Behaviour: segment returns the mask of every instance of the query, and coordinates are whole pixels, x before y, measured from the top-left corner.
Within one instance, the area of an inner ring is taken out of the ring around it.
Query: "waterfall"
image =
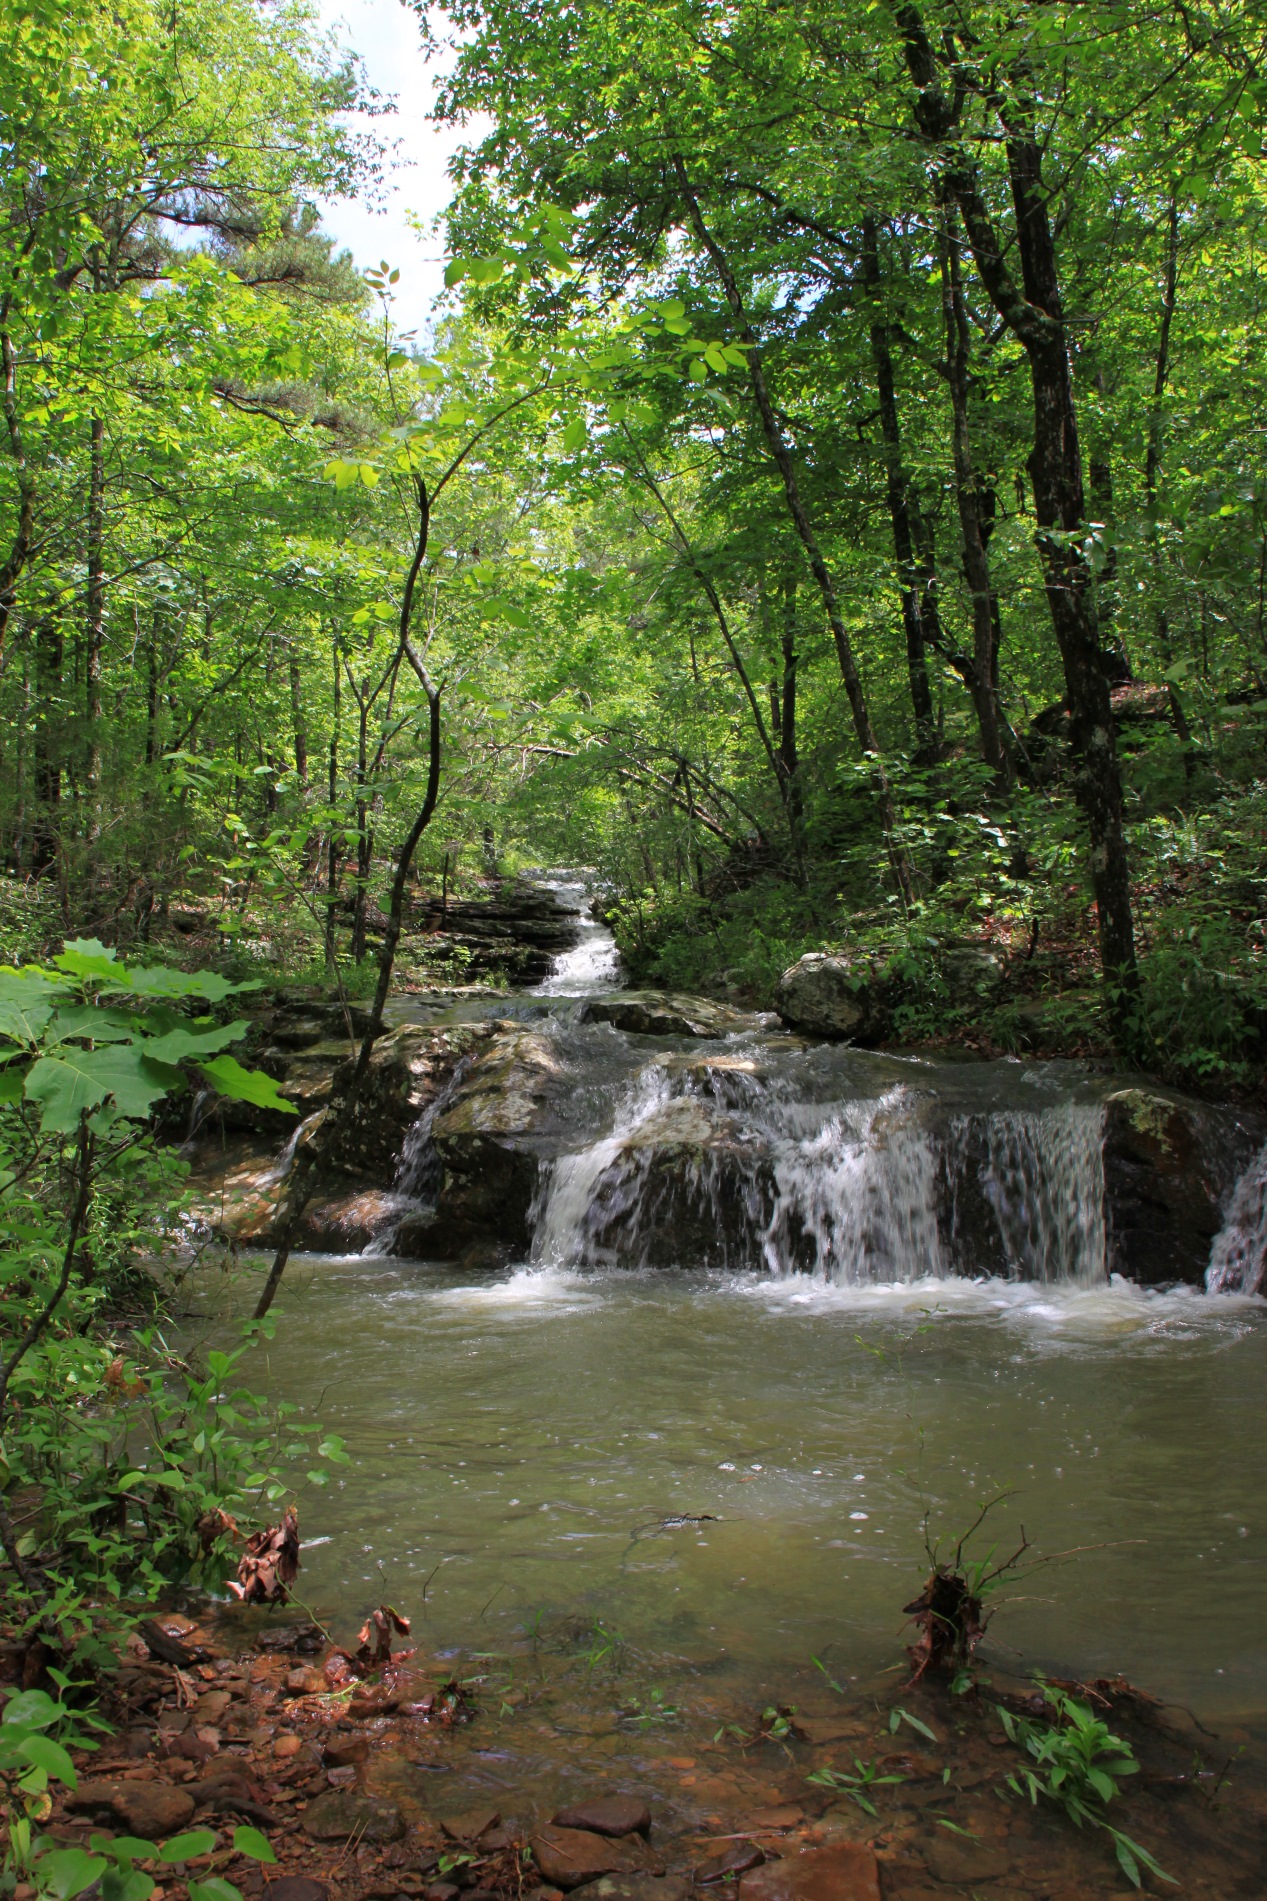
[[[1025,1280],[1093,1285],[1107,1278],[1102,1134],[1105,1114],[1101,1105],[1066,1103],[1040,1111],[997,1111],[987,1120],[988,1170],[981,1184],[996,1217],[1010,1275]]]
[[[786,1072],[775,1081],[758,1073],[757,1061],[725,1056],[659,1060],[643,1067],[614,1103],[608,1134],[554,1161],[538,1199],[533,1261],[564,1267],[653,1267],[685,1264],[761,1270],[775,1276],[806,1274],[837,1284],[882,1284],[963,1273],[1082,1285],[1101,1283],[1107,1274],[1101,1105],[1075,1103],[947,1117],[933,1094],[903,1083],[845,1101],[806,1102]]]
[[[1267,1143],[1236,1182],[1222,1227],[1212,1243],[1206,1285],[1209,1292],[1236,1293],[1262,1293],[1267,1279]]]

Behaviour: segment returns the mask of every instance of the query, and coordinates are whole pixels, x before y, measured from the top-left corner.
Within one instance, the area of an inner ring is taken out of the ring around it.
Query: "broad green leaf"
[[[25,1071],[14,1066],[0,1070],[0,1106],[15,1104],[23,1099],[25,1083]]]
[[[233,1884],[221,1877],[213,1876],[201,1881],[190,1880],[188,1884],[189,1901],[242,1901],[240,1892]]]
[[[35,1865],[39,1890],[54,1897],[54,1901],[70,1901],[95,1883],[107,1869],[108,1864],[103,1858],[91,1855],[79,1848],[68,1848],[41,1855]]]
[[[66,1714],[64,1707],[55,1701],[44,1691],[33,1689],[15,1694],[4,1704],[2,1720],[4,1724],[19,1724],[39,1729],[45,1728]]]
[[[277,1083],[262,1071],[246,1069],[230,1056],[222,1055],[200,1066],[203,1074],[216,1091],[227,1098],[290,1114],[298,1114],[297,1108],[280,1094]]]
[[[159,1037],[149,1038],[140,1046],[144,1054],[152,1060],[174,1064],[191,1057],[198,1057],[218,1051],[239,1040],[245,1033],[248,1026],[244,1020],[238,1020],[229,1024],[200,1031],[189,1028],[175,1028]]]
[[[71,1757],[63,1747],[46,1736],[38,1734],[26,1738],[20,1746],[19,1753],[35,1766],[43,1770],[46,1775],[62,1782],[73,1791],[77,1785],[77,1776]]]
[[[137,1047],[115,1046],[87,1051],[65,1046],[62,1054],[37,1059],[26,1077],[26,1099],[42,1105],[41,1126],[45,1131],[70,1133],[77,1128],[81,1117],[111,1098],[120,1116],[147,1118],[156,1102],[184,1084],[179,1069],[147,1059]]]
[[[116,950],[104,946],[98,939],[73,939],[66,942],[63,952],[53,959],[55,966],[72,976],[84,980],[93,979],[107,982],[120,974]]]
[[[189,973],[158,966],[154,967],[138,967],[123,973],[126,988],[131,994],[159,999],[189,997],[199,998],[213,1003],[222,1001],[229,996],[254,991],[261,987],[259,980],[234,982],[216,973],[205,970]]]
[[[573,452],[585,446],[588,434],[585,422],[580,418],[573,418],[565,427],[562,437],[564,451]]]
[[[235,1828],[233,1836],[233,1845],[236,1852],[265,1863],[275,1863],[277,1858],[275,1853],[267,1839],[259,1830],[250,1826],[244,1825]]]
[[[172,1838],[161,1845],[157,1857],[165,1863],[179,1863],[209,1854],[215,1849],[218,1838],[215,1831],[204,1828],[192,1830]]]

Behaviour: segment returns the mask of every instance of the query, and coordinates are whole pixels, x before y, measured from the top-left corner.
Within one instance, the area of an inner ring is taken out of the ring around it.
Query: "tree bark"
[[[89,800],[95,800],[100,783],[102,722],[101,679],[104,631],[104,422],[97,416],[90,421],[89,476],[86,539],[87,586],[85,640],[85,713],[86,721],[85,790]],[[89,819],[91,833],[99,829],[99,815],[94,810]]]
[[[945,175],[964,220],[978,274],[998,314],[1024,347],[1029,364],[1034,414],[1034,444],[1028,463],[1038,529],[1037,543],[1050,615],[1062,659],[1077,768],[1074,789],[1089,835],[1091,876],[1097,911],[1099,946],[1109,1014],[1119,1041],[1128,1041],[1139,988],[1124,820],[1123,795],[1109,689],[1101,650],[1094,579],[1085,551],[1087,520],[1075,402],[1055,246],[1041,171],[1041,152],[1026,112],[1014,103],[994,99],[1004,138],[1023,283],[1016,285],[980,186],[977,168],[962,144],[950,141]],[[939,67],[916,7],[904,4],[897,13],[908,69],[917,88],[915,118],[929,141],[945,147],[956,129],[958,104],[943,97]]]
[[[904,902],[909,904],[914,892],[910,865],[896,838],[896,811],[856,661],[842,615],[832,576],[824,559],[802,498],[793,458],[776,415],[765,378],[761,352],[747,316],[739,287],[725,256],[705,222],[681,158],[675,155],[674,166],[685,207],[695,235],[713,264],[740,335],[746,345],[750,382],[766,442],[781,478],[788,511],[818,587],[832,635],[859,745],[873,765],[889,859]]]
[[[862,220],[861,270],[871,308],[869,333],[877,390],[886,479],[886,497],[892,532],[908,677],[916,734],[915,763],[924,767],[937,761],[939,747],[927,666],[923,606],[926,599],[936,614],[933,590],[922,587],[917,560],[917,539],[913,518],[918,505],[910,472],[904,465],[890,334],[883,310],[883,290],[876,221],[868,214]]]
[[[1164,399],[1170,373],[1170,339],[1177,297],[1179,224],[1177,196],[1172,192],[1168,208],[1166,254],[1163,274],[1162,297],[1144,474],[1146,536],[1149,549],[1153,597],[1153,633],[1168,674],[1173,666],[1173,649],[1165,597],[1165,564],[1159,518],[1159,484],[1164,442]],[[1196,750],[1183,702],[1174,679],[1166,679],[1169,711],[1181,747],[1185,776],[1191,782],[1197,767]]]
[[[988,560],[988,533],[982,516],[980,480],[973,461],[969,406],[970,390],[970,335],[962,277],[959,233],[952,201],[943,204],[943,228],[939,242],[948,390],[951,398],[953,462],[963,571],[971,603],[973,644],[968,666],[959,668],[972,697],[981,736],[982,755],[1004,789],[1014,780],[1014,768],[998,692],[999,609]]]

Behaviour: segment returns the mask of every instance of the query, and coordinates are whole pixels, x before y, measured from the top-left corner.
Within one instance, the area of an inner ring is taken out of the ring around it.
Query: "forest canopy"
[[[999,1048],[1117,1047],[1188,1076],[1247,1077],[1266,1022],[1267,481],[1263,457],[1265,19],[1255,5],[802,5],[694,0],[562,6],[467,0],[418,10],[418,32],[444,61],[439,113],[470,132],[454,166],[445,295],[425,336],[398,327],[391,260],[365,273],[322,232],[316,200],[373,193],[388,148],[347,128],[370,99],[362,76],[299,5],[22,2],[0,26],[3,426],[0,436],[0,816],[5,954],[28,954],[78,929],[121,947],[189,934],[241,977],[273,970],[370,986],[395,867],[408,859],[408,902],[529,864],[590,867],[635,974],[766,1003],[782,968],[807,947],[852,945],[908,971],[910,1035],[955,1028],[937,960],[946,944],[976,944],[1025,968],[1024,991],[987,1024]]]

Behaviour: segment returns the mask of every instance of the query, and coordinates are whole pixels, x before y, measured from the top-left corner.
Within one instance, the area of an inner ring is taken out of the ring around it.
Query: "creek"
[[[1267,1304],[1241,1294],[1138,1287],[1108,1272],[1101,1141],[1108,1081],[1076,1065],[932,1061],[798,1042],[768,1023],[716,1039],[634,1035],[586,1017],[585,1002],[618,982],[611,937],[591,920],[534,997],[448,1003],[447,1016],[511,1015],[548,1038],[562,1072],[523,1259],[495,1268],[402,1260],[380,1253],[296,1256],[288,1272],[284,1324],[270,1350],[270,1392],[312,1405],[354,1452],[349,1473],[305,1509],[305,1597],[347,1618],[384,1599],[416,1612],[428,1648],[515,1654],[546,1627],[618,1636],[643,1687],[693,1676],[749,1707],[819,1657],[838,1680],[865,1680],[900,1657],[901,1610],[926,1571],[925,1536],[953,1543],[987,1498],[1007,1493],[976,1542],[1080,1554],[1044,1572],[999,1613],[990,1637],[1013,1667],[1127,1676],[1212,1718],[1267,1710],[1261,1595],[1267,1530],[1262,1394],[1267,1383]],[[1257,1248],[1254,1159],[1242,1156],[1238,1226],[1215,1238],[1216,1262]]]

